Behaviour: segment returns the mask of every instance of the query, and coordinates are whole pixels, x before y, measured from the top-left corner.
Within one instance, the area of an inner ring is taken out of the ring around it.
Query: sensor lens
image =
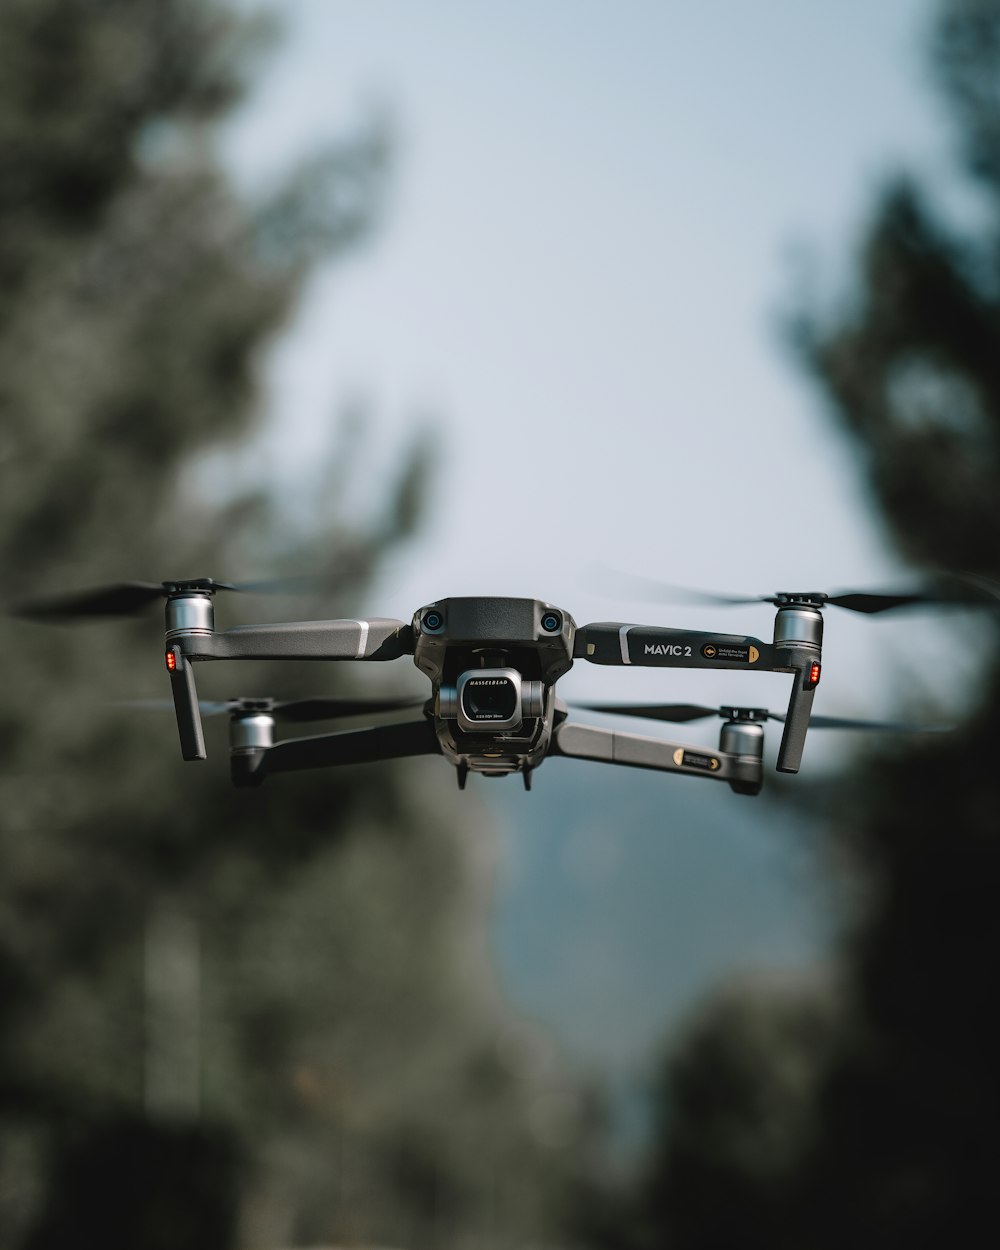
[[[507,722],[514,718],[519,706],[519,693],[513,681],[506,677],[471,677],[464,684],[462,700],[465,713],[470,720],[483,723],[496,722]]]
[[[424,615],[423,622],[424,628],[431,632],[437,632],[443,627],[444,621],[442,614],[436,611],[429,611]]]
[[[561,617],[556,612],[548,612],[543,615],[541,623],[543,630],[550,633],[554,633],[560,630],[562,623]]]

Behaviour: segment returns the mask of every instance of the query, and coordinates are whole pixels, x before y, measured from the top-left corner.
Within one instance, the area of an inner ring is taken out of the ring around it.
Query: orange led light
[[[171,649],[172,650],[167,651],[165,656],[167,669],[170,673],[176,671],[177,665],[177,656],[175,651]]]
[[[821,666],[819,662],[813,662],[810,667],[808,681],[809,686],[814,687],[819,684],[821,673]]]

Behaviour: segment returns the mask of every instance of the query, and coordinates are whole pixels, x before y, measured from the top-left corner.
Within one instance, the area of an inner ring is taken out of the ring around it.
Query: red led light
[[[165,656],[167,669],[170,673],[176,671],[177,665],[177,656],[175,651],[171,649],[172,650],[167,651]]]
[[[821,666],[819,662],[813,662],[810,667],[807,683],[809,687],[813,687],[817,686],[820,680],[821,672]]]

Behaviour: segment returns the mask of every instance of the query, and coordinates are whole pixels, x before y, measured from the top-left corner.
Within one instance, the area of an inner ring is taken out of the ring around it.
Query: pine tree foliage
[[[156,611],[139,620],[63,628],[3,620],[4,696],[0,713],[0,1241],[4,1246],[258,1247],[368,1239],[414,1247],[501,1243],[551,1232],[574,1125],[555,1133],[527,1075],[531,1053],[491,985],[481,938],[488,867],[474,846],[486,818],[470,803],[451,809],[421,772],[394,767],[298,777],[251,792],[233,792],[225,775],[224,727],[209,724],[209,765],[182,765],[171,720],[117,707],[117,700],[167,694]],[[215,157],[213,128],[242,97],[269,26],[234,14],[221,0],[5,0],[0,10],[0,552],[4,601],[127,578],[256,577],[299,567],[330,576],[333,591],[297,602],[231,596],[218,605],[220,623],[350,613],[381,553],[414,525],[426,451],[413,455],[367,530],[350,526],[318,498],[316,531],[304,538],[266,482],[219,505],[199,492],[197,468],[209,450],[220,464],[259,428],[261,364],[313,264],[350,248],[377,220],[388,151],[378,129],[346,136],[296,167],[268,200],[249,204],[232,189]],[[202,694],[304,694],[380,679],[312,666],[202,666]]]
[[[1000,981],[1000,794],[996,758],[1000,734],[1000,656],[995,615],[950,627],[977,650],[982,677],[977,702],[953,737],[868,755],[824,798],[837,854],[848,862],[863,905],[846,920],[833,995],[757,996],[736,1009],[717,1007],[670,1060],[664,1136],[649,1176],[642,1245],[684,1248],[730,1244],[782,1247],[924,1247],[973,1243],[994,1217],[1000,1091],[995,1069],[1000,1037],[992,990]],[[960,225],[936,200],[935,189],[902,174],[886,190],[869,225],[849,297],[831,314],[808,309],[795,324],[795,344],[855,447],[878,515],[902,554],[918,569],[971,574],[981,584],[1000,586],[1000,21],[998,0],[942,0],[930,52],[956,126],[965,187],[976,208]],[[784,1098],[782,1073],[802,1076],[795,1100]],[[777,1043],[763,1050],[758,1043],[762,1012]]]

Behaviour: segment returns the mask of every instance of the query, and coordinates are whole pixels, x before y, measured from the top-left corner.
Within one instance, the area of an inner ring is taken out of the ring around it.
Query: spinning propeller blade
[[[841,729],[887,733],[947,733],[953,730],[953,726],[942,724],[919,724],[904,722],[881,722],[813,715],[810,719],[810,728],[827,729]],[[784,714],[772,714],[772,719],[784,721]]]
[[[392,711],[423,705],[428,700],[423,696],[407,696],[379,698],[313,698],[276,702],[272,713],[279,719],[289,722],[304,722]]]
[[[41,620],[95,616],[118,616],[136,613],[164,595],[163,584],[136,581],[20,603],[13,606],[12,615]]]
[[[712,708],[705,706],[686,704],[654,705],[631,704],[573,704],[582,709],[616,715],[643,717],[666,722],[683,723],[714,717],[730,720],[760,722],[771,720],[784,723],[787,715],[762,709],[727,706]],[[892,733],[927,733],[948,732],[952,727],[947,725],[919,724],[900,722],[882,722],[814,715],[810,719],[810,728],[839,729]]]
[[[869,615],[917,605],[953,607],[985,607],[1000,608],[1000,586],[988,579],[967,575],[955,575],[928,586],[911,591],[841,591],[833,594],[821,591],[779,592],[769,595],[734,595],[681,587],[651,579],[610,570],[600,570],[603,577],[611,576],[617,592],[654,602],[673,603],[699,603],[727,606],[762,603],[784,606],[797,602],[807,602],[819,607],[832,606]]]
[[[260,594],[301,594],[322,589],[333,590],[337,584],[331,579],[303,575],[275,579],[233,583],[207,578],[182,579],[157,583],[133,581],[22,602],[11,609],[12,615],[33,619],[57,621],[91,617],[126,616],[140,612],[156,600],[165,598],[181,590],[220,591]]]
[[[654,705],[650,704],[592,704],[574,703],[573,706],[586,710],[618,715],[642,717],[677,723],[685,723],[720,715],[719,709],[689,704]]]
[[[272,716],[277,720],[292,723],[301,723],[399,710],[423,705],[427,700],[422,696],[402,696],[398,697],[314,698],[278,701],[268,698],[237,697],[222,701],[199,700],[199,706],[202,716],[216,716],[229,714],[258,712]],[[174,711],[172,700],[161,699],[124,700],[117,706],[157,711]]]

